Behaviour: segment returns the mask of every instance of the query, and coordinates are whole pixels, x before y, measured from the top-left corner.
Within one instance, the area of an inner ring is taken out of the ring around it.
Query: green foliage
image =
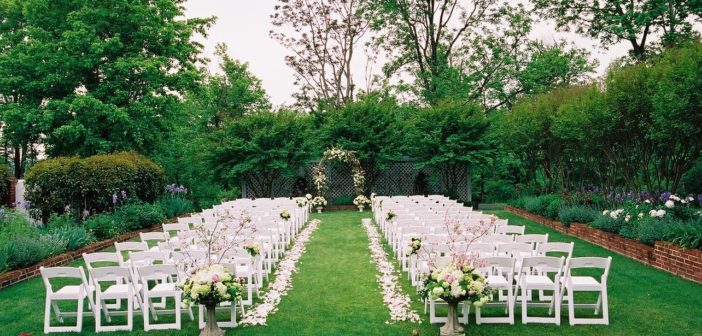
[[[593,227],[605,231],[615,233],[619,233],[623,226],[624,226],[624,222],[622,218],[615,219],[607,215],[601,215],[589,224]]]
[[[353,196],[340,196],[342,197],[337,197],[333,199],[329,202],[331,206],[332,205],[352,205],[355,197]]]
[[[279,186],[279,179],[283,177],[294,176],[298,173],[298,168],[309,158],[308,135],[310,121],[308,117],[291,112],[281,111],[277,112],[255,112],[233,121],[224,129],[214,133],[209,139],[211,147],[207,151],[205,161],[211,171],[211,175],[217,180],[225,182],[225,187],[239,185],[242,179],[253,188],[256,197],[272,197]]]
[[[447,102],[432,108],[422,109],[417,112],[411,121],[411,126],[407,134],[406,145],[409,153],[419,160],[418,168],[431,167],[439,170],[441,183],[447,189],[449,196],[456,197],[459,184],[467,178],[467,171],[469,167],[484,164],[493,150],[493,145],[486,135],[489,124],[483,112],[476,106]]]
[[[392,160],[400,158],[402,154],[402,133],[404,125],[398,120],[400,108],[395,100],[391,97],[377,93],[373,93],[360,97],[358,101],[347,104],[341,108],[329,111],[320,116],[322,124],[317,134],[318,140],[315,144],[320,153],[327,148],[334,146],[350,151],[354,151],[365,173],[366,182],[365,187],[368,194],[379,174]]]
[[[167,219],[162,208],[159,204],[127,204],[115,211],[113,215],[118,222],[125,227],[126,231],[138,230],[144,228],[163,222]]]
[[[62,241],[66,241],[65,249],[69,251],[76,250],[93,242],[97,239],[94,234],[88,231],[83,226],[63,226],[56,228],[52,228],[48,231],[47,235],[53,236]]]
[[[98,239],[103,240],[111,238],[128,231],[126,225],[120,221],[120,219],[111,214],[99,214],[91,217],[84,222],[84,227]]]
[[[12,176],[12,174],[7,164],[4,164],[0,163],[0,200],[1,200],[5,199],[8,193],[9,189],[9,180]]]
[[[683,176],[681,182],[684,189],[687,193],[696,194],[702,194],[702,159],[698,159],[698,160]]]
[[[65,213],[60,215],[56,214],[52,214],[47,222],[46,226],[51,229],[60,229],[74,227],[78,224],[75,218],[69,213]]]
[[[173,218],[178,216],[182,214],[193,212],[194,209],[193,202],[187,199],[182,198],[178,197],[164,197],[159,200],[159,204],[167,218]]]
[[[41,210],[44,218],[48,218],[51,213],[63,213],[67,205],[81,213],[86,210],[92,213],[100,213],[115,207],[112,194],[117,194],[120,203],[125,201],[122,195],[123,190],[128,197],[134,198],[147,202],[153,202],[163,191],[164,182],[163,171],[160,167],[147,158],[133,152],[125,152],[109,155],[98,155],[84,159],[80,159],[76,157],[63,157],[41,161],[36,164],[26,174],[27,192],[27,199],[31,201],[34,207]]]
[[[697,221],[690,221],[670,228],[664,238],[666,240],[684,247],[702,250],[702,219]]]
[[[15,269],[27,267],[37,263],[49,256],[49,252],[55,252],[59,249],[56,244],[56,241],[49,239],[38,239],[25,236],[18,236],[6,244],[7,258],[7,265],[8,269]]]
[[[521,201],[517,201],[523,203],[523,208],[529,212],[544,216],[549,218],[556,219],[560,210],[565,204],[561,197],[557,195],[548,194],[543,196],[526,197]]]
[[[585,208],[578,206],[567,206],[561,208],[558,214],[558,220],[565,224],[565,225],[569,225],[574,222],[586,224],[593,222],[598,217],[600,213],[597,211],[589,208]]]

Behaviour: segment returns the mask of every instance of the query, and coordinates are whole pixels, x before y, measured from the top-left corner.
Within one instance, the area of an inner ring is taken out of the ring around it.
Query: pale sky
[[[250,71],[260,79],[274,106],[295,103],[292,94],[298,90],[293,84],[294,79],[292,70],[285,64],[284,57],[289,52],[277,42],[269,37],[269,32],[273,27],[269,19],[276,1],[272,0],[188,0],[185,5],[187,17],[202,17],[217,16],[217,21],[209,31],[209,36],[202,42],[205,46],[205,55],[213,60],[210,66],[210,71],[217,71],[217,60],[213,55],[215,44],[222,42],[228,44],[230,57],[249,63]],[[590,50],[593,58],[600,61],[596,76],[601,75],[612,60],[625,55],[630,47],[626,42],[610,47],[609,50],[600,50],[596,41],[573,34],[556,32],[551,22],[540,22],[535,25],[531,36],[549,42],[563,38],[579,47]],[[365,88],[365,77],[366,61],[365,57],[357,57],[354,63],[354,79],[360,88]]]

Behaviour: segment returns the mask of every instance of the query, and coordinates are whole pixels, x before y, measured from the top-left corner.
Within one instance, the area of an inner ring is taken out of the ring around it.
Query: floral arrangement
[[[486,282],[486,278],[479,270],[472,268],[466,263],[462,265],[453,263],[443,267],[437,268],[431,271],[430,275],[423,280],[423,285],[419,291],[421,298],[442,299],[447,302],[453,302],[468,301],[479,307],[491,300],[493,291]]]
[[[213,264],[195,271],[186,278],[178,287],[182,289],[184,294],[184,298],[183,302],[186,307],[192,303],[197,304],[213,304],[241,299],[243,288],[242,284],[237,280],[233,276],[225,267],[219,264]]]
[[[282,209],[279,215],[280,215],[281,218],[285,220],[288,220],[292,217],[287,209]]]
[[[308,193],[308,194],[305,195],[305,197],[307,200],[311,200],[312,199],[312,195]]]
[[[357,206],[365,206],[369,204],[370,204],[370,200],[365,196],[363,195],[359,195],[354,199],[353,204]]]
[[[254,257],[260,254],[261,248],[260,244],[258,242],[254,241],[249,241],[251,242],[247,242],[244,248],[252,257]]]
[[[327,188],[327,178],[325,170],[326,161],[330,160],[341,161],[351,166],[355,191],[360,194],[364,191],[365,181],[364,172],[358,159],[354,151],[347,151],[337,147],[333,147],[324,151],[322,158],[317,165],[312,168],[312,176],[313,182],[317,190],[317,195],[324,195]]]
[[[307,203],[307,199],[303,197],[298,197],[294,199],[298,207],[301,208],[305,207],[305,206]]]
[[[370,200],[373,201],[377,195],[377,194],[373,192],[373,193],[370,194]]]
[[[410,256],[416,254],[420,249],[422,245],[422,242],[421,237],[414,236],[416,237],[411,237],[410,241],[408,243],[408,247],[411,249],[407,252],[407,256]]]
[[[313,198],[311,202],[311,205],[316,208],[317,207],[323,207],[327,205],[327,202],[325,198],[321,196],[317,196]]]
[[[397,216],[392,210],[389,210],[386,214],[386,221],[390,221]]]

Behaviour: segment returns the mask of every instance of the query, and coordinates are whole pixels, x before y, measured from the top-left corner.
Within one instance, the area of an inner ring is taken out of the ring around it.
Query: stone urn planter
[[[440,336],[455,336],[464,335],[465,328],[459,324],[457,313],[458,311],[458,302],[452,301],[447,301],[448,307],[448,311],[447,320],[445,324],[440,328]]]
[[[364,205],[360,205],[358,206],[357,206],[359,210],[359,212],[363,212],[364,208]]]
[[[202,331],[201,330],[200,336],[224,336],[224,331],[219,327],[217,323],[216,312],[216,303],[212,302],[204,302],[203,304],[206,310],[206,324]]]
[[[321,207],[316,207],[317,213],[322,213],[323,207],[319,206]]]

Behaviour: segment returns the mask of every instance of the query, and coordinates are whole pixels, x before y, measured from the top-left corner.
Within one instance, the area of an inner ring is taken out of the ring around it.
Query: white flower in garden
[[[609,212],[609,210],[604,210],[602,213],[602,215],[607,215]]]
[[[690,202],[694,201],[694,197],[690,196],[689,195],[686,199],[686,201]]]
[[[629,222],[631,218],[631,215],[627,214],[625,217],[625,222]]]
[[[658,216],[656,217],[661,217],[665,216],[666,212],[665,210],[661,209],[659,210],[658,210],[656,214]]]
[[[671,195],[669,198],[670,200],[679,201],[681,200],[678,196],[674,195]]]
[[[644,214],[645,213],[639,213],[638,216],[639,219],[643,218]]]
[[[674,200],[669,200],[665,202],[665,206],[668,208],[673,208],[675,205],[673,201]]]
[[[651,204],[651,201],[648,199],[647,199],[643,202],[646,204]]]
[[[657,211],[655,210],[650,210],[649,212],[649,216],[652,217],[656,217],[657,215]]]

